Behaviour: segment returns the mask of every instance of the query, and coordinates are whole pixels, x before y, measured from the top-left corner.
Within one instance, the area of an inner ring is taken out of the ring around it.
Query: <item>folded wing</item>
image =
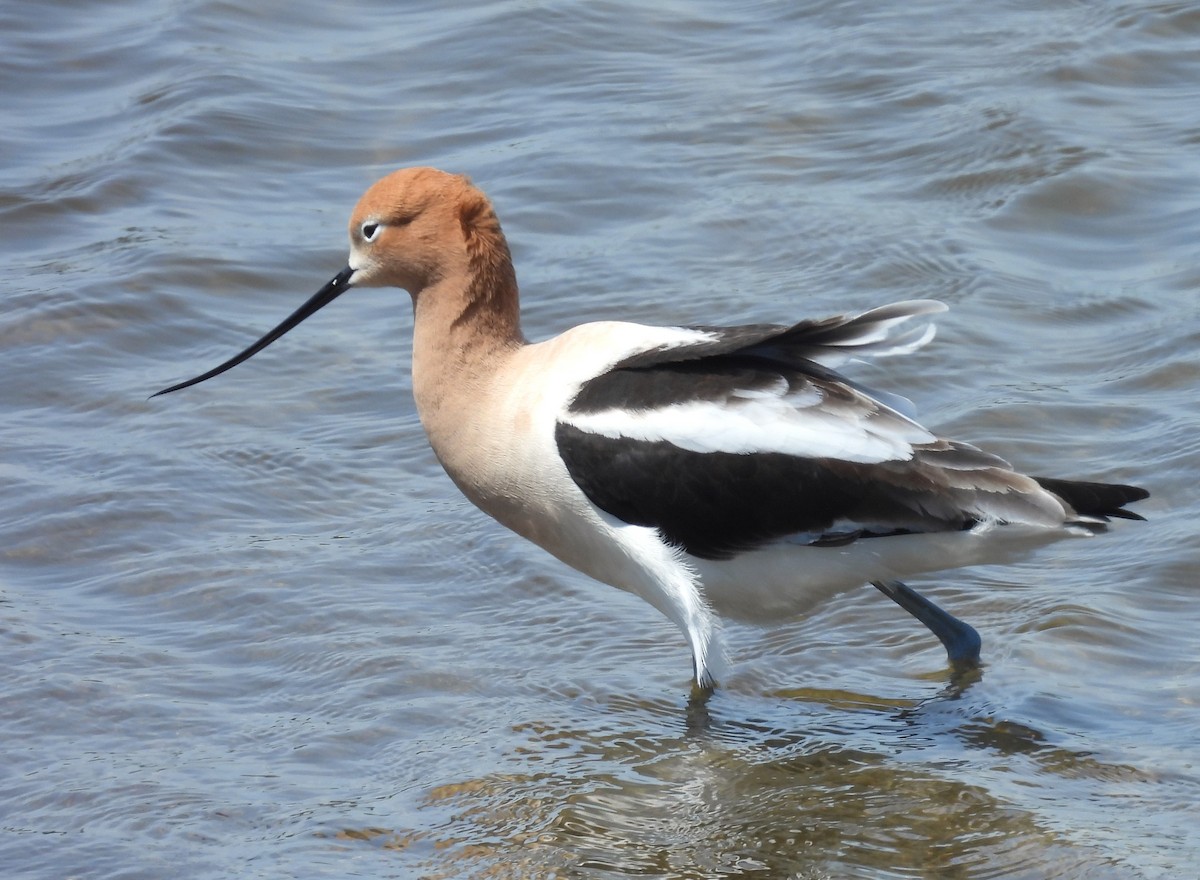
[[[583,384],[555,428],[559,451],[574,481],[597,507],[628,523],[658,528],[665,539],[699,558],[720,559],[779,539],[825,545],[881,535],[967,529],[981,523],[1019,523],[1055,528],[1073,520],[1100,522],[1127,501],[1108,493],[1095,511],[1075,511],[1065,487],[1105,485],[1039,480],[1014,472],[1005,461],[967,444],[937,438],[881,395],[851,383],[827,366],[853,357],[910,352],[933,336],[931,326],[904,327],[905,321],[944,309],[939,302],[920,301],[890,305],[858,316],[804,322],[791,327],[704,328],[705,342],[669,345],[632,356]]]

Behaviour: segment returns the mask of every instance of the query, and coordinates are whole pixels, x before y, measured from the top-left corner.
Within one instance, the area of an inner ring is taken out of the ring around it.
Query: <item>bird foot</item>
[[[982,639],[973,627],[942,609],[934,603],[900,581],[890,580],[871,582],[875,587],[926,626],[941,642],[946,650],[949,661],[956,667],[973,667],[979,664]]]

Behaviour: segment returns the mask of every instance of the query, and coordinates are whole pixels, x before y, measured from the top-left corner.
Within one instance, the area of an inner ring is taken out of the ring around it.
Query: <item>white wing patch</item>
[[[819,386],[806,384],[790,392],[787,381],[782,377],[770,387],[734,391],[722,400],[696,400],[643,410],[612,408],[592,413],[571,413],[564,419],[579,429],[610,438],[653,442],[665,441],[686,450],[703,453],[723,452],[739,454],[776,453],[805,458],[835,458],[859,464],[912,459],[913,445],[934,442],[934,435],[897,412],[864,396],[856,396],[851,405],[842,400],[830,406]]]
[[[830,368],[837,368],[852,360],[864,360],[868,358],[884,358],[909,354],[923,347],[936,336],[936,327],[929,317],[949,310],[945,304],[932,300],[913,300],[890,304],[863,313],[850,320],[842,330],[844,335],[835,342],[814,345],[807,354],[815,361]],[[926,321],[916,321],[910,326],[903,326],[915,318],[926,318]]]

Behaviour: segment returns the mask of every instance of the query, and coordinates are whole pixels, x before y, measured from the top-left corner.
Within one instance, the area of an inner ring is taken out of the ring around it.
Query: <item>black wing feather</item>
[[[743,454],[687,451],[665,441],[652,442],[603,437],[561,421],[556,428],[557,446],[575,482],[598,507],[630,524],[657,527],[667,541],[702,559],[722,559],[792,534],[813,533],[813,542],[831,545],[853,538],[929,530],[967,529],[977,520],[959,511],[922,511],[917,491],[904,492],[898,485],[873,478],[874,466],[801,458],[780,453]],[[840,520],[868,525],[829,534]]]
[[[930,303],[887,306],[856,317],[807,321],[790,327],[763,325],[723,329],[703,328],[715,338],[693,346],[657,349],[636,354],[584,383],[556,428],[556,443],[571,476],[595,505],[627,523],[658,528],[666,540],[700,558],[721,559],[787,536],[807,533],[814,544],[832,547],[860,537],[968,529],[984,518],[1060,524],[1063,513],[1043,488],[1084,516],[1140,518],[1122,507],[1149,494],[1135,487],[1027,477],[1013,471],[1005,461],[966,444],[941,439],[914,446],[911,459],[859,464],[834,458],[806,458],[778,452],[731,453],[685,450],[669,442],[604,436],[573,425],[569,417],[617,408],[652,410],[691,400],[727,401],[733,392],[777,387],[782,379],[790,390],[815,385],[828,406],[872,407],[871,418],[904,419],[868,392],[807,357],[821,348],[851,346],[879,322],[901,318],[930,308]]]

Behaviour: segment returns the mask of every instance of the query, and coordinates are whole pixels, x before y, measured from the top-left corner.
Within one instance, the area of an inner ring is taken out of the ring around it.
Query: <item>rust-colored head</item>
[[[357,203],[349,222],[351,284],[362,286],[396,286],[415,294],[447,277],[467,271],[469,260],[467,247],[470,230],[464,222],[464,214],[473,217],[481,213],[492,214],[489,201],[465,176],[450,174],[427,166],[397,170],[373,184]]]
[[[508,249],[490,202],[466,177],[425,167],[399,169],[373,184],[356,204],[349,225],[350,249],[349,265],[277,327],[237,355],[206,373],[156,393],[161,395],[205,381],[248,359],[353,286],[396,286],[407,290],[416,300],[422,290],[448,280],[456,285],[464,308],[493,300],[510,299],[510,312],[516,313],[516,285]],[[506,320],[515,329],[517,319],[513,317]]]

